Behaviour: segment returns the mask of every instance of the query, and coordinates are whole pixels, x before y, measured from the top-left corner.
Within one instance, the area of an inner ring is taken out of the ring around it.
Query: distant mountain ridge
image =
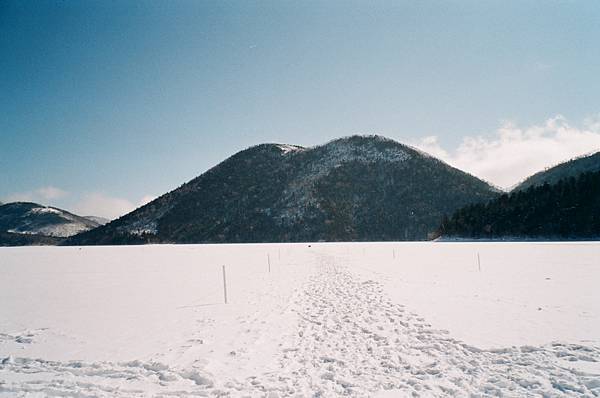
[[[593,172],[600,171],[600,151],[593,154],[579,157],[559,164],[555,166],[539,172],[529,177],[515,187],[512,191],[524,190],[530,187],[543,185],[544,183],[553,184],[557,183],[559,180],[570,177],[575,177],[585,172]]]
[[[193,180],[109,224],[70,238],[65,244],[188,243],[335,241],[422,240],[435,230],[441,217],[468,203],[487,201],[498,196],[499,192],[488,184],[437,159],[412,148],[381,136],[353,136],[331,141],[324,145],[308,148],[282,144],[260,144],[237,153]]]
[[[101,225],[95,221],[76,215],[61,209],[29,202],[14,202],[0,205],[0,245],[56,244],[68,237],[97,227]]]

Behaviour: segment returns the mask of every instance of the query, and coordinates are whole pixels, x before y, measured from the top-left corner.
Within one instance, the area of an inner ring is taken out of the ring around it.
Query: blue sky
[[[529,172],[570,157],[600,149],[600,2],[482,1],[355,1],[218,1],[126,2],[67,1],[3,1],[0,9],[0,200],[32,199],[78,211],[114,217],[150,198],[179,186],[239,150],[261,142],[280,142],[310,146],[355,133],[376,133],[420,147],[495,184],[507,187]]]

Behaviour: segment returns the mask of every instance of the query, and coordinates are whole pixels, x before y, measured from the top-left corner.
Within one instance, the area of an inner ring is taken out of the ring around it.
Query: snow
[[[110,222],[111,220],[108,219],[103,217],[95,216],[83,216],[83,218],[87,219],[96,223],[99,225],[104,225]]]
[[[129,234],[134,235],[141,236],[145,234],[151,234],[156,235],[158,231],[156,222],[145,222],[140,223],[135,221],[132,226],[128,227],[127,230]]]
[[[37,207],[37,208],[30,209],[28,213],[33,214],[46,214],[50,213],[57,214],[62,216],[63,212],[57,209],[50,207]]]
[[[429,321],[449,330],[458,338],[486,348],[524,344],[539,345],[555,339],[585,341],[600,338],[600,295],[597,291],[600,272],[600,243],[498,243],[488,242],[483,243],[420,243],[400,244],[396,247],[397,263],[387,261],[367,247],[368,258],[358,271],[366,268],[385,273],[388,279],[384,282],[388,294],[398,302],[410,302],[412,307]],[[471,316],[479,321],[477,325],[471,325]],[[480,258],[481,272],[478,267],[477,252]],[[551,336],[545,336],[544,330],[551,332]],[[439,304],[445,305],[440,311]],[[411,259],[407,265],[405,258]]]
[[[287,221],[302,218],[307,209],[320,206],[319,201],[314,197],[315,185],[318,180],[328,174],[335,168],[349,162],[356,162],[369,164],[378,162],[397,163],[403,162],[411,158],[411,155],[395,142],[380,136],[372,136],[370,140],[364,140],[359,146],[348,138],[335,140],[321,146],[316,146],[304,149],[303,153],[309,155],[314,151],[322,152],[320,156],[316,156],[310,161],[305,163],[295,179],[290,184],[280,202],[287,205],[277,217]],[[376,145],[382,142],[394,144],[381,148]]]
[[[37,247],[0,249],[0,396],[29,393],[94,396],[200,395],[261,396],[404,396],[415,395],[599,396],[600,384],[600,243],[374,243],[368,244],[171,245],[127,247]],[[226,265],[228,304],[223,304],[222,265]]]
[[[389,162],[401,162],[410,159],[411,155],[402,149],[398,144],[391,140],[378,136],[374,136],[372,140],[364,141],[358,146],[349,139],[338,139],[321,146],[315,146],[307,150],[321,150],[325,151],[325,156],[317,162],[313,162],[309,167],[313,168],[313,173],[319,174],[345,162],[355,161],[365,163],[372,163],[380,161]],[[377,143],[386,142],[394,144],[382,148],[378,148]]]
[[[34,226],[27,224],[15,229],[10,229],[6,232],[30,235],[40,235],[56,237],[69,237],[90,229],[90,227],[80,222],[65,222],[67,223],[38,226]]]
[[[67,237],[75,235],[81,232],[88,230],[98,225],[92,220],[86,221],[69,213],[56,208],[43,206],[45,207],[35,207],[28,211],[23,217],[18,227],[7,230],[7,232],[20,234],[33,235],[40,235],[56,237]],[[55,214],[59,218],[52,223],[45,221],[40,221],[36,216],[46,214]]]
[[[25,225],[25,226],[12,230],[8,230],[8,232],[24,234],[42,235],[46,236],[61,237],[69,237],[90,229],[90,227],[78,222],[71,222],[69,223],[49,225],[38,227],[33,227]]]
[[[306,149],[304,147],[286,144],[277,144],[277,148],[281,149],[283,155],[296,152],[303,151]]]

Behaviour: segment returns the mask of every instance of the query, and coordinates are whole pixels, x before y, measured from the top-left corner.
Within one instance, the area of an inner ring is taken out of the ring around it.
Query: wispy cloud
[[[48,202],[63,198],[69,195],[68,192],[56,187],[52,186],[47,186],[31,191],[23,192],[19,192],[11,194],[3,198],[3,202],[15,202],[19,201],[24,202],[38,202],[44,204]]]
[[[53,200],[62,198],[68,195],[68,192],[65,191],[59,188],[51,186],[46,186],[48,187],[43,187],[37,190],[37,193],[43,198],[47,200]]]
[[[158,197],[154,195],[147,195],[143,197],[142,197],[138,203],[138,207],[142,206],[152,201]]]
[[[550,64],[545,62],[538,61],[533,63],[533,69],[537,71],[547,71],[553,68],[553,65]]]
[[[155,196],[148,195],[144,196],[141,200],[136,203],[123,198],[114,197],[101,192],[85,193],[81,199],[73,207],[74,212],[81,215],[91,215],[104,217],[110,219],[114,219],[126,214],[143,205],[153,200]]]
[[[465,137],[456,149],[449,150],[441,146],[436,136],[425,137],[414,145],[456,167],[486,180],[503,188],[509,188],[534,173],[574,157],[600,150],[600,117],[586,119],[581,127],[572,126],[563,116],[558,115],[547,120],[542,124],[523,127],[507,122],[489,136]]]

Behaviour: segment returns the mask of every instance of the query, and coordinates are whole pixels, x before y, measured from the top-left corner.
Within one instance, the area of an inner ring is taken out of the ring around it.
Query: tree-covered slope
[[[600,152],[587,156],[580,157],[560,164],[545,170],[539,172],[529,177],[512,190],[515,191],[524,190],[530,187],[535,186],[543,185],[544,183],[553,184],[557,183],[559,180],[570,177],[575,177],[582,173],[600,171]]]
[[[484,204],[475,204],[467,206],[455,212],[451,218],[444,220],[440,228],[440,234],[445,237],[455,237],[485,239],[520,238],[543,239],[600,239],[600,172],[585,172],[576,177],[570,177],[560,180],[555,184],[545,184],[503,195],[496,199]]]
[[[72,238],[67,244],[113,244],[159,242],[195,243],[204,242],[262,242],[415,240],[424,239],[437,228],[443,214],[451,212],[465,204],[489,200],[499,195],[491,186],[434,158],[394,141],[376,136],[353,136],[310,148],[276,144],[263,144],[241,151],[190,182],[123,217],[99,228]]]

